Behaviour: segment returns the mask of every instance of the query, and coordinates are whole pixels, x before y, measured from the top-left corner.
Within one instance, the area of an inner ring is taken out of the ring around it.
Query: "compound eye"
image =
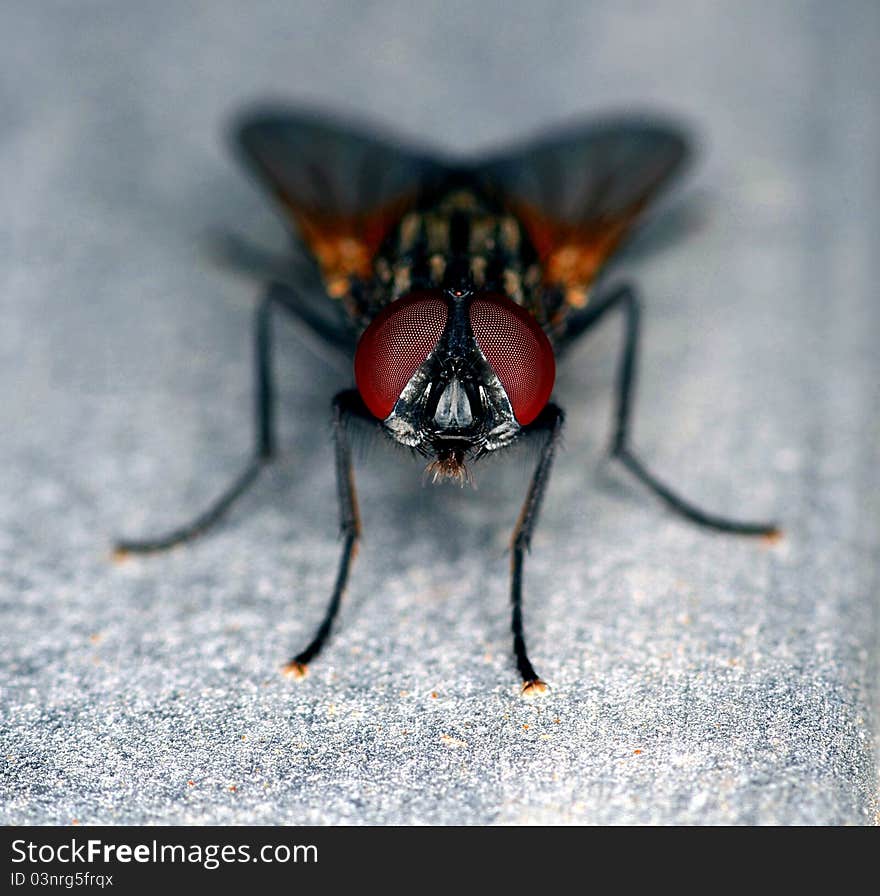
[[[471,325],[478,345],[506,391],[517,421],[524,426],[534,421],[549,400],[555,378],[555,359],[551,344],[535,318],[527,311],[502,294],[484,294],[474,298],[470,308]]]
[[[388,417],[406,385],[436,346],[444,330],[448,315],[446,303],[438,294],[424,292],[410,294],[393,302],[381,311],[366,329],[359,341],[354,360],[356,385],[366,406],[375,417],[382,420]]]

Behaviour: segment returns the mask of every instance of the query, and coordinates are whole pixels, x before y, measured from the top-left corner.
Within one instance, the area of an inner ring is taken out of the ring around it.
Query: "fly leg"
[[[147,553],[163,551],[199,536],[219,521],[256,480],[262,468],[276,453],[275,410],[275,391],[271,365],[271,307],[277,303],[287,308],[287,303],[278,294],[277,287],[268,287],[256,310],[254,331],[256,371],[256,391],[255,416],[256,442],[254,451],[245,468],[218,498],[211,505],[192,520],[164,534],[142,539],[121,539],[115,543],[115,552],[119,557],[129,553]]]
[[[646,468],[629,446],[630,413],[635,386],[636,366],[639,338],[640,304],[634,289],[628,285],[620,285],[605,296],[600,296],[595,305],[572,319],[560,342],[563,349],[577,337],[593,326],[610,310],[620,307],[625,317],[625,340],[618,368],[616,391],[615,429],[611,447],[611,455],[618,460],[672,510],[696,524],[716,530],[745,535],[775,536],[780,532],[774,523],[743,521],[724,517],[705,511],[678,495]]]
[[[348,430],[349,419],[354,416],[375,421],[364,406],[357,390],[347,390],[337,394],[333,402],[333,427],[337,486],[340,515],[340,526],[343,545],[336,579],[330,600],[323,619],[310,643],[283,668],[285,672],[299,678],[304,677],[307,672],[307,665],[322,649],[330,633],[346,587],[352,562],[355,556],[361,529]]]
[[[561,437],[564,415],[563,411],[554,404],[548,404],[537,419],[527,428],[526,433],[546,432],[545,441],[512,537],[511,574],[511,591],[513,648],[517,666],[523,681],[522,692],[524,696],[537,696],[547,691],[548,687],[537,674],[528,656],[523,629],[522,604],[522,585],[524,558],[530,548],[531,538],[537,522],[543,497],[547,486],[555,453]]]

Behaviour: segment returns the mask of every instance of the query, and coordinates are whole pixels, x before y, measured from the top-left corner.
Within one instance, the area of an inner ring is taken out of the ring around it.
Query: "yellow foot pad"
[[[114,547],[111,553],[111,558],[114,563],[119,564],[127,562],[130,558],[131,554],[125,547]]]
[[[282,670],[284,675],[299,680],[304,679],[308,674],[308,667],[306,664],[293,660],[284,666]]]
[[[774,546],[783,540],[784,534],[781,529],[775,529],[762,536],[762,542],[764,545],[769,547]]]
[[[550,692],[550,688],[545,682],[540,679],[534,679],[524,683],[521,692],[522,696],[530,699],[543,696]]]

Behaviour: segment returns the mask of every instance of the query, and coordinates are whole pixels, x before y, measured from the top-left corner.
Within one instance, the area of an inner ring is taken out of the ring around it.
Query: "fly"
[[[587,122],[486,158],[462,161],[420,151],[373,131],[302,111],[275,108],[251,112],[238,121],[233,134],[238,153],[284,212],[295,246],[306,249],[314,280],[271,277],[255,312],[257,445],[244,471],[211,506],[192,521],[160,537],[118,542],[119,553],[149,553],[188,541],[218,522],[276,455],[274,387],[271,369],[271,316],[278,310],[293,315],[327,345],[350,358],[355,386],[339,392],[331,402],[342,540],[341,560],[326,613],[311,642],[288,663],[285,670],[301,678],[328,639],[344,593],[361,531],[349,438],[349,422],[360,418],[425,459],[428,479],[466,484],[475,461],[524,439],[539,440],[539,455],[511,541],[511,590],[513,649],[524,695],[538,695],[548,689],[528,658],[522,615],[524,565],[563,428],[564,411],[551,400],[557,361],[577,339],[616,311],[624,316],[625,337],[618,365],[612,455],[675,513],[707,528],[746,535],[776,535],[775,525],[729,519],[700,509],[656,478],[631,449],[629,434],[640,329],[640,300],[631,283],[598,288],[599,278],[649,206],[681,171],[691,152],[685,134],[662,121],[622,118]]]

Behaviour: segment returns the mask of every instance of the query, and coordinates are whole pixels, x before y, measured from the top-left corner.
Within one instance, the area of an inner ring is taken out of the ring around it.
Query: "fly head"
[[[460,289],[415,291],[386,306],[362,335],[355,358],[356,381],[364,402],[391,438],[430,459],[426,472],[435,482],[449,479],[463,484],[469,481],[467,462],[510,445],[547,404],[552,388],[555,369],[552,347],[535,319],[505,295]]]

